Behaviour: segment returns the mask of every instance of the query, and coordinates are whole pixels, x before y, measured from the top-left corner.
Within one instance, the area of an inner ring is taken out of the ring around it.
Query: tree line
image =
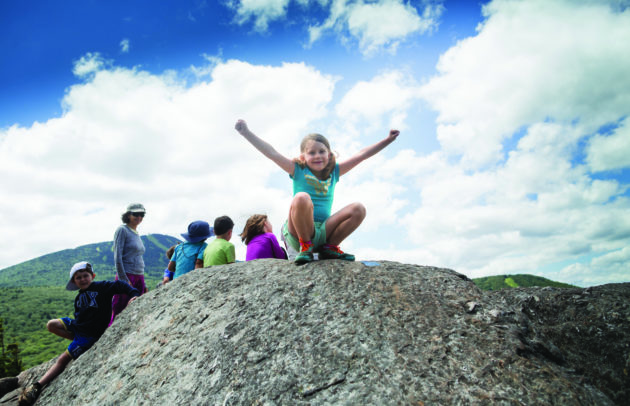
[[[3,319],[0,317],[0,346],[1,350],[0,359],[0,378],[17,376],[22,370],[22,362],[19,354],[20,352],[19,347],[17,343],[9,343],[5,349],[4,334],[4,326]]]

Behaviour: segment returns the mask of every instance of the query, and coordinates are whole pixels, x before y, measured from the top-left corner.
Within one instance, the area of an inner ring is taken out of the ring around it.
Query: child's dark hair
[[[327,178],[333,171],[335,167],[336,163],[336,156],[332,151],[329,143],[327,139],[323,135],[316,133],[311,133],[304,137],[301,142],[300,147],[300,153],[304,152],[306,148],[306,144],[310,141],[319,142],[323,144],[327,148],[329,152],[329,160],[327,165],[323,171],[323,180]],[[296,163],[302,168],[306,167],[306,161],[300,157],[292,159]]]
[[[216,236],[220,236],[233,229],[234,224],[230,217],[226,216],[222,216],[217,218],[216,218],[214,222],[214,232]]]
[[[253,238],[257,236],[265,233],[264,229],[268,218],[267,215],[261,214],[256,214],[249,217],[241,234],[240,235],[242,241],[247,245],[248,245]]]
[[[176,248],[179,243],[172,246],[166,250],[166,255],[169,260],[171,259],[174,253],[175,248]]]

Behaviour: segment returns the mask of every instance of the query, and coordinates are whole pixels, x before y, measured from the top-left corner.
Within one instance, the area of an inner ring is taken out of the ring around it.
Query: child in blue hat
[[[195,269],[203,267],[203,257],[204,251],[207,246],[205,240],[213,235],[213,229],[206,221],[194,221],[188,225],[188,232],[180,234],[187,242],[177,245],[168,265],[168,270],[174,273],[173,280]],[[166,277],[163,282],[167,282]]]

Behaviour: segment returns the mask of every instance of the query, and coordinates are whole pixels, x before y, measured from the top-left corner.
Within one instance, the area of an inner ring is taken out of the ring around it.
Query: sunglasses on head
[[[145,213],[143,212],[133,212],[130,214],[136,217],[144,217],[145,215]]]

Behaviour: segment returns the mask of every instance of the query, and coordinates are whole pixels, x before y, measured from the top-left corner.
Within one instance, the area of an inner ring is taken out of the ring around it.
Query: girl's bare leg
[[[354,231],[357,229],[364,219],[366,215],[366,209],[364,205],[357,202],[358,203],[353,203],[341,209],[326,220],[326,240],[328,244],[338,245]]]
[[[301,192],[295,195],[291,203],[288,222],[288,231],[294,236],[296,236],[304,241],[310,241],[314,233],[313,208],[313,204],[310,197],[307,193]]]

